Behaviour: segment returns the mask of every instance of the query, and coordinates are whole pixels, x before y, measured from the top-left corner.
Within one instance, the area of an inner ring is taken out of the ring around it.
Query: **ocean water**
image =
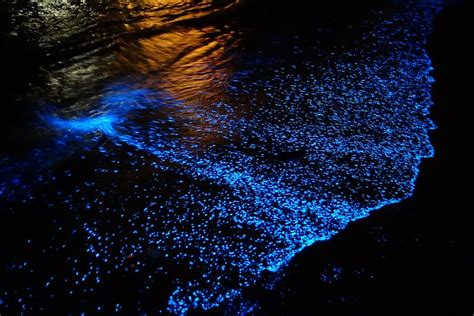
[[[435,127],[428,114],[431,106],[432,66],[425,48],[434,16],[443,7],[440,1],[400,1],[364,11],[363,19],[342,19],[336,10],[332,19],[305,24],[303,33],[299,27],[271,27],[271,22],[249,23],[246,1],[167,1],[126,1],[43,1],[18,3],[7,10],[12,23],[6,40],[35,51],[35,76],[13,100],[29,112],[25,118],[5,127],[10,134],[0,157],[0,194],[3,220],[12,230],[4,245],[11,255],[2,258],[1,308],[16,312],[159,313],[185,314],[240,302],[240,313],[250,313],[257,307],[238,301],[244,289],[259,282],[263,274],[279,275],[297,252],[317,242],[331,238],[350,223],[386,205],[396,203],[412,195],[422,159],[434,156],[428,133]]]

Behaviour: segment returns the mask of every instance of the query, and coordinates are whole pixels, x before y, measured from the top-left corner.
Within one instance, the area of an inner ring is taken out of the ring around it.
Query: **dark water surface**
[[[318,241],[328,240],[352,221],[368,216],[371,211],[412,196],[422,159],[435,155],[428,134],[435,127],[429,116],[433,67],[426,49],[434,18],[443,6],[441,1],[388,2],[376,5],[320,5],[316,11],[281,1],[272,4],[234,1],[143,1],[37,1],[3,5],[2,48],[4,68],[11,79],[5,86],[6,115],[2,116],[2,150],[0,156],[0,186],[3,232],[2,247],[7,255],[2,257],[1,307],[12,313],[23,311],[34,313],[184,313],[221,307],[237,313],[255,313],[263,307],[242,293],[258,284],[269,289],[286,287],[280,279],[293,256]],[[331,265],[323,275],[324,282],[334,282],[343,271]]]

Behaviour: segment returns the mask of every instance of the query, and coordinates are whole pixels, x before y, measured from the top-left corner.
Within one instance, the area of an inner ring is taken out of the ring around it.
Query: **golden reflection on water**
[[[217,100],[233,72],[232,62],[235,57],[234,53],[239,43],[235,31],[228,29],[224,30],[209,26],[200,28],[183,28],[146,38],[139,39],[136,43],[123,47],[117,58],[121,66],[129,67],[135,72],[146,75],[147,85],[156,89],[162,89],[168,93],[174,98],[181,101],[189,101],[198,99]]]
[[[145,0],[135,1],[123,0],[119,2],[119,8],[127,8],[133,17],[145,17],[147,18],[136,22],[134,26],[143,29],[154,27],[158,24],[163,23],[177,22],[184,21],[206,17],[215,14],[219,14],[233,9],[241,5],[241,0],[223,0],[219,1],[213,0],[202,0],[198,1],[194,0]]]
[[[171,113],[179,126],[181,136],[195,144],[203,145],[222,142],[224,134],[229,132],[232,115],[213,105],[217,102],[226,100],[226,88],[234,72],[236,53],[239,46],[241,34],[229,26],[200,25],[195,27],[175,25],[171,28],[165,27],[163,32],[157,32],[153,35],[141,37],[133,42],[123,41],[115,55],[118,68],[123,68],[141,78],[141,88],[161,90],[177,101],[177,109]],[[164,20],[180,21],[203,17],[223,8],[215,9],[215,1],[158,1],[145,0],[126,4],[128,8],[147,7],[147,18],[130,25],[124,24],[124,28],[134,32],[138,29],[155,29],[169,24]],[[224,121],[218,119],[222,115],[229,118]],[[159,8],[158,13],[152,8]]]
[[[73,52],[77,47],[81,49],[77,56],[68,57],[67,61],[58,63],[48,72],[45,80],[51,98],[68,105],[63,109],[65,113],[90,112],[96,104],[91,97],[105,92],[99,89],[117,83],[129,85],[131,89],[142,88],[161,91],[176,100],[179,108],[172,114],[182,129],[183,136],[201,142],[217,142],[228,127],[228,122],[211,123],[213,116],[228,115],[214,106],[217,102],[225,101],[227,85],[235,70],[235,60],[242,33],[227,25],[217,25],[201,20],[193,26],[176,22],[190,21],[222,12],[239,4],[240,0],[201,0],[150,0],[114,2],[106,9],[97,7],[86,1],[79,6],[59,5],[54,1],[42,3],[37,9],[36,20],[26,20],[34,31],[37,24],[42,27],[36,31],[48,49],[59,43],[61,51]],[[92,46],[90,53],[82,48]],[[41,93],[43,98],[49,93]]]
[[[185,27],[180,27],[164,33],[139,39],[135,43],[127,44],[116,54],[117,62],[121,67],[126,67],[142,79],[141,88],[160,90],[164,92],[178,102],[176,110],[172,114],[180,126],[180,134],[187,139],[201,144],[221,142],[223,133],[229,128],[229,122],[223,121],[216,122],[213,118],[229,114],[212,106],[217,102],[226,100],[226,88],[234,72],[235,58],[235,52],[239,44],[239,33],[228,27],[217,28],[212,26],[206,26],[197,28]]]

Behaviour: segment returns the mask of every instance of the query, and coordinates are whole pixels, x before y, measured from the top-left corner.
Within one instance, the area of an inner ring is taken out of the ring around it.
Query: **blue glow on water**
[[[115,130],[113,126],[119,119],[112,115],[104,115],[104,116],[85,118],[81,118],[67,119],[51,116],[46,116],[44,119],[52,126],[56,128],[66,130],[70,132],[83,133],[101,132],[107,135],[111,136],[115,134]]]
[[[301,250],[316,242],[329,239],[351,222],[367,216],[373,211],[407,198],[413,193],[421,159],[433,156],[434,151],[429,141],[429,131],[435,127],[428,116],[431,103],[431,62],[424,49],[432,18],[436,10],[428,6],[400,12],[363,35],[359,46],[338,56],[328,55],[322,63],[303,61],[294,65],[275,62],[262,78],[257,69],[248,72],[247,77],[230,83],[225,97],[210,104],[199,99],[188,102],[179,102],[159,91],[137,88],[138,84],[111,86],[97,102],[97,110],[72,116],[47,114],[42,117],[55,134],[56,140],[67,144],[73,135],[73,141],[96,142],[96,147],[84,151],[99,155],[89,178],[49,197],[55,204],[76,214],[80,231],[85,234],[85,249],[77,250],[78,256],[66,258],[73,270],[63,284],[75,292],[88,293],[101,286],[103,279],[114,271],[140,273],[145,265],[142,261],[151,258],[157,262],[156,273],[148,275],[143,287],[147,291],[156,278],[172,275],[174,289],[169,297],[167,311],[174,314],[184,314],[195,308],[208,309],[225,304],[241,295],[242,289],[256,283],[264,270],[277,273]],[[243,99],[250,103],[250,113],[238,114]],[[165,268],[170,264],[182,273],[174,275]],[[84,251],[89,255],[86,264],[78,262]],[[67,178],[74,172],[67,170],[57,177]],[[125,263],[130,258],[138,260],[132,266]],[[53,282],[43,282],[50,290]],[[332,270],[334,278],[342,271]],[[75,173],[86,173],[79,167]]]

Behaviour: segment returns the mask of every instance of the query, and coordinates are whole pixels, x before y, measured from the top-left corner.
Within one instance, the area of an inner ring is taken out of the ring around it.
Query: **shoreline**
[[[469,142],[468,104],[466,74],[463,65],[468,59],[464,54],[462,4],[455,3],[443,11],[435,20],[434,31],[427,48],[434,66],[433,76],[435,80],[432,92],[434,102],[430,116],[438,127],[429,134],[436,151],[434,158],[422,160],[414,194],[407,199],[384,207],[366,217],[350,223],[346,228],[329,240],[309,246],[296,255],[284,271],[284,275],[272,292],[259,286],[246,291],[248,298],[261,304],[261,314],[308,314],[312,311],[327,315],[380,313],[384,314],[401,313],[405,315],[444,311],[453,315],[463,312],[470,313],[468,293],[462,290],[471,287],[468,281],[474,261],[469,252],[470,237],[467,218],[470,205],[468,189],[470,164],[463,150]]]

